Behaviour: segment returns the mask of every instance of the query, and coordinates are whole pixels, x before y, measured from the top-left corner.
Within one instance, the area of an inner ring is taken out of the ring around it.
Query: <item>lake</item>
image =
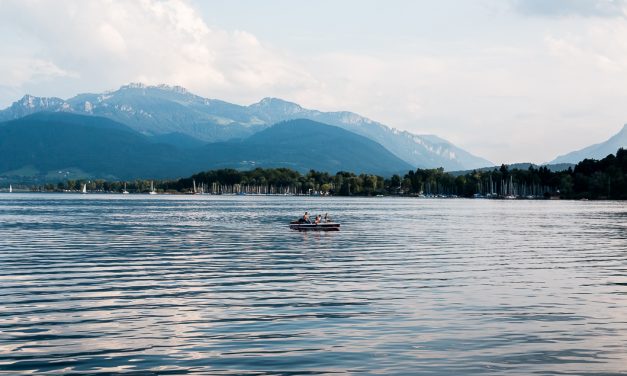
[[[87,375],[126,373],[141,375],[216,374],[394,374],[623,375],[627,373],[627,202],[524,201],[445,199],[258,196],[167,196],[86,194],[13,194],[0,194],[0,374],[64,374]],[[311,233],[288,230],[287,224],[307,210],[314,214],[327,212],[342,225],[340,233]]]

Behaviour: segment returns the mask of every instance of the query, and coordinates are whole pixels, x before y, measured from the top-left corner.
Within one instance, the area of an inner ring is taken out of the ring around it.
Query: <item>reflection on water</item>
[[[146,371],[156,374],[219,373],[289,374],[342,373],[513,374],[621,374],[627,370],[627,204],[611,202],[581,202],[264,197],[71,195],[0,194],[0,373],[89,374]],[[306,211],[331,214],[343,224],[338,233],[303,233],[288,230],[287,223]]]

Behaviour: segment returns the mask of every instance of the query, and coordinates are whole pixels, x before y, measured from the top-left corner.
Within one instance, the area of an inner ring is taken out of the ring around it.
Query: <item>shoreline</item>
[[[372,195],[330,195],[294,194],[260,194],[252,193],[248,194],[226,193],[217,194],[207,193],[199,194],[180,192],[160,192],[153,194],[146,192],[124,194],[120,192],[89,191],[85,194],[80,191],[44,191],[16,190],[14,188],[13,192],[4,191],[0,191],[0,195],[6,196],[17,194],[39,194],[78,195],[82,197],[89,196],[105,196],[105,195],[126,197],[130,196],[134,197],[145,196],[153,197],[157,196],[178,197],[252,197],[274,197],[329,198],[363,198],[380,199],[384,198],[403,199],[403,198],[425,200],[454,200],[458,199],[462,200],[495,201],[602,201],[623,202],[627,201],[625,200],[603,198],[591,199],[585,198],[535,197],[473,197],[451,196],[440,195],[436,196],[418,195],[380,195],[376,196]]]

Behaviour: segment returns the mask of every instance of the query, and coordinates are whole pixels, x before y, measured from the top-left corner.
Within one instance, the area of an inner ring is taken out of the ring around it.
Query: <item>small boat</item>
[[[129,194],[129,193],[126,188],[126,183],[124,183],[124,189],[122,193],[123,194]]]
[[[153,181],[151,181],[151,189],[148,193],[151,195],[156,195],[157,193],[154,188]]]
[[[10,185],[9,188],[9,193],[12,193],[13,192],[12,185]]]
[[[290,229],[301,231],[340,231],[340,223],[321,223],[317,224],[313,223],[302,223],[298,221],[293,221],[289,224]]]
[[[83,184],[83,186],[81,192],[82,194],[86,194],[87,193],[86,184]]]

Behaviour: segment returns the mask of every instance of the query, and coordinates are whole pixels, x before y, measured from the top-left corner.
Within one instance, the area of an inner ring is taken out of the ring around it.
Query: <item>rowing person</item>
[[[298,222],[301,223],[311,223],[308,212],[305,212],[303,216],[300,218]]]

